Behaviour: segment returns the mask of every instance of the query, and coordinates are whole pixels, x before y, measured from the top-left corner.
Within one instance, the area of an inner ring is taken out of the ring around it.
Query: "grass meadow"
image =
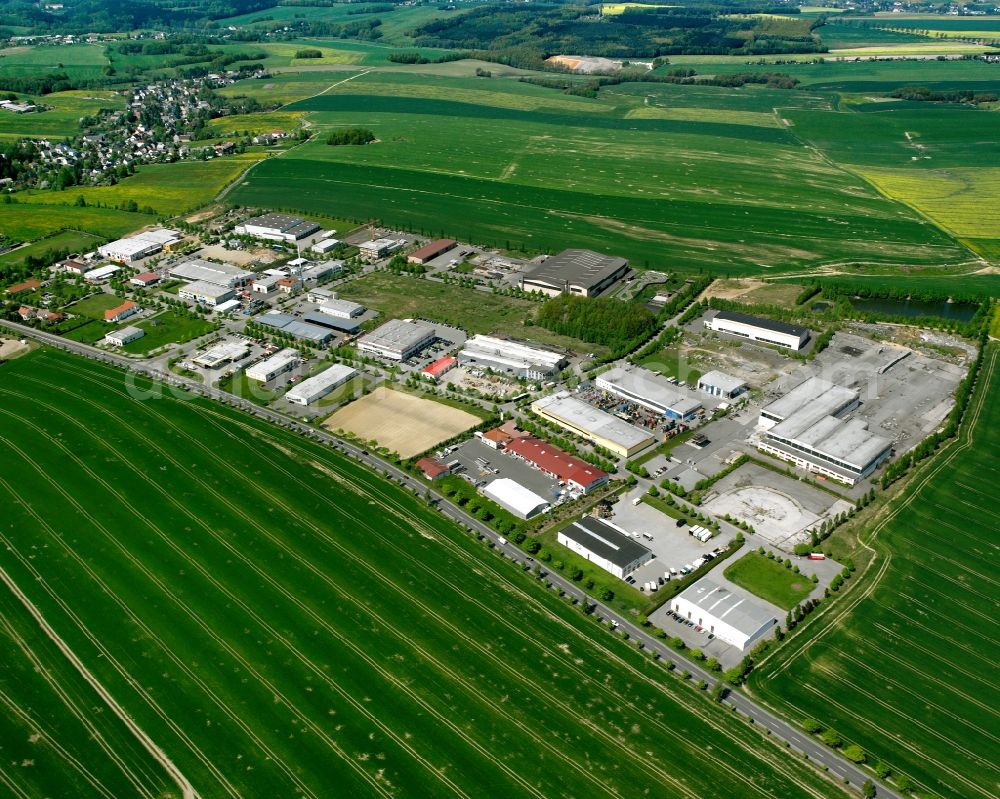
[[[627,256],[636,266],[730,273],[770,273],[856,261],[885,265],[933,266],[968,259],[967,252],[905,205],[889,200],[866,181],[804,145],[775,106],[779,101],[796,104],[799,115],[831,106],[831,98],[806,93],[692,87],[693,97],[684,97],[685,86],[620,86],[593,100],[511,80],[388,72],[370,72],[287,107],[305,113],[321,135],[288,155],[256,167],[229,197],[244,205],[290,207],[362,220],[377,218],[385,224],[533,253],[578,245]],[[375,131],[380,141],[365,147],[328,147],[323,132],[361,123]],[[283,75],[274,77],[272,91],[286,79]],[[289,82],[301,88],[301,74]]]
[[[777,796],[789,799],[843,796],[842,790],[628,644],[599,630],[591,621],[397,486],[320,446],[205,401],[163,393],[118,371],[52,351],[40,350],[0,366],[0,494],[6,510],[0,522],[0,565],[107,690],[203,796],[435,796],[628,797]],[[112,737],[106,759],[72,729],[72,709],[63,696],[39,695],[35,683],[11,679],[24,671],[21,655],[0,661],[4,698],[16,709],[48,715],[92,763],[103,796],[162,795],[164,776],[147,762],[129,760],[130,787],[105,760],[128,751]],[[30,784],[30,776],[4,756],[0,774],[9,783]],[[111,711],[91,695],[89,715],[106,723]],[[71,770],[70,753],[48,753],[62,772]],[[71,793],[53,771],[54,793]]]
[[[755,551],[743,556],[725,569],[725,577],[733,582],[765,600],[786,610],[790,610],[808,597],[814,586],[807,577],[794,573],[779,561],[771,560]]]
[[[25,114],[14,114],[6,112],[0,114],[0,138],[13,139],[25,137],[44,137],[61,138],[79,135],[81,117],[92,115],[102,108],[120,109],[124,107],[124,97],[110,90],[89,89],[53,93],[37,98],[36,102],[52,108],[41,112]]]
[[[22,202],[8,204],[0,203],[0,232],[15,240],[32,241],[65,231],[81,233],[81,237],[89,239],[100,237],[106,240],[116,238],[154,222],[154,217],[145,214],[125,212],[109,208],[77,207],[70,204],[76,195],[68,193],[62,194],[51,193],[33,198],[39,200],[48,200],[47,204]],[[48,204],[57,198],[66,199],[67,205]],[[15,257],[15,253],[8,253],[0,258]],[[42,249],[52,249],[51,245]]]
[[[992,344],[961,440],[922,469],[891,515],[865,534],[878,555],[868,578],[815,622],[815,627],[784,646],[751,677],[752,691],[794,718],[816,718],[899,773],[917,780],[930,795],[986,799],[997,795],[1000,767],[990,752],[997,748],[1000,696],[994,669],[1000,654],[1000,637],[995,610],[998,592],[996,533],[1000,520],[994,488],[1000,480],[1000,464],[996,456],[1000,435],[1000,376],[997,345]]]

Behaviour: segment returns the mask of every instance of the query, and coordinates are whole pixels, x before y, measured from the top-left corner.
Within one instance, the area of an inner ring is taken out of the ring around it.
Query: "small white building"
[[[690,586],[671,601],[670,606],[675,613],[712,633],[719,639],[744,652],[769,633],[777,621],[774,614],[760,603],[749,593],[739,589],[721,585],[708,578],[703,578]]]
[[[357,370],[342,364],[335,364],[318,374],[303,381],[295,386],[286,393],[285,397],[289,402],[305,406],[326,396],[334,390],[352,379],[358,374]]]
[[[357,317],[363,314],[366,310],[363,305],[348,300],[340,299],[331,299],[324,302],[318,309],[321,313],[338,318],[349,319]]]
[[[510,478],[500,478],[493,481],[481,490],[483,495],[490,499],[509,512],[521,519],[529,519],[549,509],[548,501]]]
[[[320,254],[325,254],[337,248],[341,243],[338,239],[328,238],[312,244],[312,250]]]
[[[108,333],[105,337],[105,341],[109,344],[116,346],[123,346],[144,336],[146,332],[142,329],[134,326],[130,326]]]
[[[87,282],[94,284],[100,283],[109,279],[114,275],[121,271],[121,267],[113,264],[95,268],[85,273],[84,277]]]
[[[337,299],[337,292],[329,289],[321,288],[313,288],[307,292],[307,301],[309,302],[323,304]]]
[[[298,350],[292,349],[283,349],[266,359],[247,368],[245,374],[248,379],[266,383],[278,376],[293,369],[301,360]]]
[[[732,399],[747,391],[747,383],[741,379],[713,369],[701,376],[698,381],[698,389],[712,396],[728,399]]]
[[[222,342],[212,347],[193,359],[193,363],[208,369],[214,369],[226,364],[243,358],[249,352],[249,344],[242,340],[235,340]]]
[[[653,552],[623,530],[612,523],[590,516],[583,516],[580,520],[572,522],[557,532],[557,542],[608,572],[622,579],[655,556]]]
[[[266,297],[277,291],[277,282],[286,276],[280,275],[266,275],[254,279],[251,288],[252,294],[260,295]]]

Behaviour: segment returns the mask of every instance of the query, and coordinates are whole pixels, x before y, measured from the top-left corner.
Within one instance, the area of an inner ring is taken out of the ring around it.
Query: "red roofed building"
[[[160,281],[160,275],[154,272],[144,272],[134,276],[130,280],[131,285],[139,287],[146,287],[154,284]]]
[[[425,457],[417,461],[415,465],[420,469],[428,480],[436,480],[450,473],[449,467],[434,458],[427,458]]]
[[[586,493],[608,482],[610,478],[607,473],[588,463],[557,448],[545,441],[532,437],[526,437],[513,440],[506,444],[505,451],[518,457],[535,466],[543,472],[563,482],[572,489]]]
[[[423,265],[429,261],[449,251],[455,247],[457,242],[449,239],[440,239],[432,242],[409,254],[407,258],[408,263]]]
[[[435,361],[426,367],[421,372],[422,375],[432,380],[436,381],[448,371],[456,365],[457,361],[455,357],[448,356]]]
[[[477,433],[476,436],[485,444],[494,449],[503,449],[513,440],[524,438],[531,438],[530,434],[517,428],[513,421],[508,421],[498,427],[482,433]]]
[[[24,321],[35,318],[37,315],[36,309],[30,306],[22,305],[18,310],[19,317]]]
[[[104,322],[110,322],[117,323],[139,312],[140,308],[135,302],[126,299],[120,306],[110,309],[104,311]]]
[[[32,278],[20,283],[8,287],[7,292],[12,295],[26,291],[32,291],[41,288],[41,282],[36,279]]]

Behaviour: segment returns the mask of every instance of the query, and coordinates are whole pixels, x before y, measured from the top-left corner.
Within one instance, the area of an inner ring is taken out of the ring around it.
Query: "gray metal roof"
[[[613,368],[597,377],[598,386],[603,388],[601,380],[610,385],[613,390],[656,406],[663,410],[670,410],[684,417],[702,407],[701,401],[692,397],[689,392],[673,384],[666,378],[650,370],[630,365],[626,365]]]
[[[308,312],[303,315],[303,318],[306,322],[311,323],[343,332],[352,333],[360,329],[361,325],[356,318],[343,318],[317,312]]]
[[[783,421],[800,412],[805,411],[816,421],[827,415],[836,415],[858,398],[856,391],[836,385],[819,377],[813,376],[799,384],[783,396],[764,407],[761,412]]]
[[[798,336],[809,332],[807,328],[783,322],[732,311],[721,310],[715,315],[716,319],[738,322],[781,333]]]
[[[732,627],[745,635],[750,636],[757,632],[763,627],[776,621],[773,613],[768,609],[758,604],[750,594],[741,590],[720,585],[707,577],[695,582],[678,596],[703,609],[708,614]]]
[[[700,377],[698,381],[699,385],[707,385],[719,389],[724,392],[730,393],[747,385],[746,381],[717,370],[711,370]]]
[[[525,280],[561,287],[566,283],[590,289],[627,265],[628,261],[622,257],[609,256],[586,249],[567,249],[556,255],[550,257],[523,275]]]
[[[595,517],[585,516],[562,528],[559,532],[587,549],[594,554],[607,560],[617,566],[623,568],[653,553],[648,548],[615,527]]]

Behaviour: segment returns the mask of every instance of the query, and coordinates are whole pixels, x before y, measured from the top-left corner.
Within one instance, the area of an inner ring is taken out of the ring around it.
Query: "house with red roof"
[[[586,493],[608,482],[610,478],[609,474],[581,459],[567,453],[543,440],[530,436],[512,440],[504,446],[506,452],[531,464],[544,473],[558,480],[574,490]]]
[[[450,356],[446,356],[430,364],[421,371],[421,375],[436,382],[447,372],[455,366],[457,362],[457,358]]]
[[[12,295],[28,291],[34,291],[42,287],[41,281],[31,278],[20,283],[11,286],[7,288],[7,293]]]
[[[104,311],[104,322],[110,322],[117,323],[137,313],[142,309],[133,301],[127,300],[118,306]]]
[[[450,474],[450,468],[440,461],[433,458],[426,457],[419,460],[415,464],[421,471],[427,479],[433,481]]]

